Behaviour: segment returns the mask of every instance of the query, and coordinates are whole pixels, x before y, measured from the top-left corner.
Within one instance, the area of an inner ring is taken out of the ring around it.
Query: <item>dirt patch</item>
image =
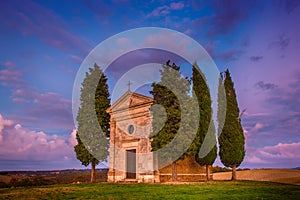
[[[267,181],[283,183],[291,184],[300,185],[300,170],[279,169],[256,169],[258,170],[253,170],[237,171],[237,179],[240,180],[244,180],[263,181]],[[221,172],[219,173],[214,173],[213,176],[214,180],[230,180],[231,178],[231,172]]]

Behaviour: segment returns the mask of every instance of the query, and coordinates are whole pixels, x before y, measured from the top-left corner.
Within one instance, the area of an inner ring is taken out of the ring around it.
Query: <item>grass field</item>
[[[93,184],[79,184],[57,185],[38,187],[0,189],[0,199],[226,199],[299,199],[300,195],[300,186],[275,183],[265,182],[243,181],[216,181],[212,182],[208,182],[185,184],[109,184],[105,183]]]

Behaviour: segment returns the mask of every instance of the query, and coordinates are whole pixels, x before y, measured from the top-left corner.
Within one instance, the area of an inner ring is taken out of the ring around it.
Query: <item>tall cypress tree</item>
[[[226,114],[226,95],[223,81],[223,77],[222,73],[220,73],[218,87],[218,107],[217,112],[218,130],[218,137],[219,137],[222,131],[224,125]]]
[[[209,170],[211,166],[214,162],[217,156],[217,148],[216,143],[215,128],[214,123],[212,119],[212,110],[211,103],[212,103],[208,86],[207,87],[206,81],[204,75],[197,69],[199,69],[196,63],[195,63],[192,69],[192,73],[193,89],[194,93],[197,97],[199,108],[200,116],[199,125],[196,138],[196,142],[197,146],[195,154],[196,161],[202,166],[206,166],[206,171],[207,181],[211,180]],[[199,151],[201,147],[201,152]]]
[[[153,116],[153,133],[157,133],[151,136],[152,140],[151,144],[153,152],[163,148],[167,145],[173,140],[177,133],[179,129],[183,124],[181,124],[181,114],[183,107],[181,107],[179,100],[176,96],[172,91],[177,91],[180,95],[184,95],[187,100],[190,87],[189,82],[180,75],[179,71],[180,67],[175,64],[170,65],[170,60],[165,65],[161,66],[164,68],[160,71],[161,75],[161,81],[157,83],[152,84],[153,89],[149,92],[153,95],[154,103],[151,109]],[[175,152],[172,154],[160,155],[160,161],[163,160],[168,161],[172,160],[172,180],[177,182],[176,162],[178,158],[176,158],[177,153],[182,151],[182,145],[184,142],[183,140],[182,143],[177,145],[173,145],[172,152]],[[160,116],[163,114],[160,109],[156,110],[154,105],[160,105],[164,107],[166,116]],[[164,125],[162,129],[158,131],[157,127],[161,127],[161,125]],[[183,154],[179,159],[181,159],[185,156]],[[173,88],[169,88],[165,85],[171,86]],[[167,121],[163,121],[164,117]],[[184,129],[187,127],[181,127]],[[188,126],[187,124],[184,126]]]
[[[245,155],[245,151],[244,146],[245,144],[245,140],[241,123],[239,116],[239,110],[236,98],[236,95],[233,83],[228,68],[225,72],[225,78],[224,83],[226,98],[226,115],[224,124],[223,129],[219,137],[219,153],[221,161],[226,167],[232,167],[232,180],[236,180],[236,168],[241,164],[243,160]]]
[[[107,81],[106,77],[98,66],[95,63],[94,68],[89,68],[89,72],[86,73],[86,77],[82,83],[81,94],[80,98],[81,102],[80,107],[78,111],[77,120],[78,124],[76,136],[78,143],[74,148],[77,157],[82,163],[82,165],[87,166],[91,163],[91,182],[94,182],[95,172],[95,166],[99,164],[99,161],[106,161],[108,154],[108,150],[109,144],[107,136],[109,136],[109,114],[106,113],[106,109],[110,106],[110,102]],[[97,118],[94,117],[93,113],[96,113]],[[102,130],[103,131],[99,130],[99,124]]]

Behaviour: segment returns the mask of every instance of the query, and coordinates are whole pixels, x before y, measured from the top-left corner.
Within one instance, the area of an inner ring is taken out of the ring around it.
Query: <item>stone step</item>
[[[138,180],[136,179],[126,179],[124,180],[118,182],[120,183],[138,183]]]

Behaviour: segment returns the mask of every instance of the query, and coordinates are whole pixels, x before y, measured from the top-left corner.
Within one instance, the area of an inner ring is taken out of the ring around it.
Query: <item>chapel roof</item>
[[[139,106],[150,104],[154,103],[153,102],[153,98],[137,93],[128,90],[115,102],[105,111],[109,113],[113,112],[134,107]]]

